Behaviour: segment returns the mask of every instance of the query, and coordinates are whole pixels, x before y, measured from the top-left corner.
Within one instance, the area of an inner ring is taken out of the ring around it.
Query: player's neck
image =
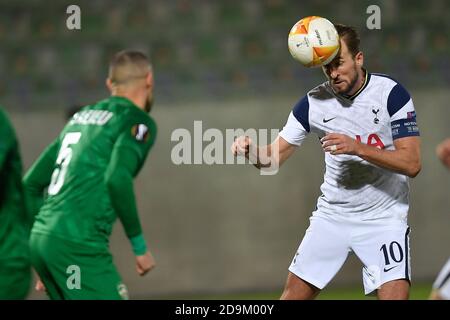
[[[117,96],[126,98],[129,100],[140,109],[145,110],[146,98],[146,97],[138,92],[134,92],[122,90],[115,90],[110,94],[113,96]]]
[[[362,68],[358,70],[358,79],[354,86],[353,85],[353,89],[347,94],[346,95],[351,97],[351,96],[355,95],[358,91],[360,91],[363,86],[364,86],[366,77],[365,78],[366,72],[367,71],[363,68]]]

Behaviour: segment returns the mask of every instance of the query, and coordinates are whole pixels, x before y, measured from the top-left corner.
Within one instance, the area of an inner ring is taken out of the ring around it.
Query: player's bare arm
[[[436,151],[438,157],[444,165],[448,167],[450,170],[450,138],[448,138],[442,142],[437,146]]]
[[[296,146],[289,143],[281,137],[277,137],[272,144],[264,146],[255,146],[250,138],[246,136],[241,136],[235,140],[231,147],[231,151],[234,156],[242,155],[249,159],[255,167],[259,169],[274,166],[280,166],[293,154],[296,149]]]
[[[394,141],[395,150],[387,150],[365,144],[358,141],[344,134],[330,133],[321,139],[323,150],[333,155],[338,155],[342,154],[355,155],[367,161],[380,167],[412,177],[417,176],[421,169],[420,146],[420,138],[416,136],[399,138]]]

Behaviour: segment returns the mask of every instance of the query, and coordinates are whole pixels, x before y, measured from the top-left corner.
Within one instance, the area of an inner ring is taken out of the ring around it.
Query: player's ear
[[[149,72],[146,77],[146,83],[148,87],[153,87],[153,76],[152,72]]]
[[[356,64],[361,67],[363,66],[364,59],[362,51],[360,51],[356,54],[355,58]]]
[[[108,77],[105,82],[105,83],[107,87],[110,92],[113,90],[113,84],[110,78]]]

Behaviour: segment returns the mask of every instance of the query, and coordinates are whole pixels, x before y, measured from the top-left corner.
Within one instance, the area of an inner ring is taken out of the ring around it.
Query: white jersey
[[[350,97],[344,97],[335,93],[327,81],[307,93],[295,106],[290,114],[285,126],[279,135],[289,143],[299,147],[309,132],[315,133],[320,139],[328,133],[338,133],[345,134],[364,143],[383,149],[394,150],[393,140],[400,138],[419,135],[413,102],[405,88],[394,80],[384,75],[366,72],[365,83],[357,93]],[[379,167],[353,155],[333,155],[325,153],[326,169],[321,187],[322,195],[318,198],[316,214],[339,215],[366,220],[373,219],[392,219],[406,221],[409,207],[409,188],[408,177]]]

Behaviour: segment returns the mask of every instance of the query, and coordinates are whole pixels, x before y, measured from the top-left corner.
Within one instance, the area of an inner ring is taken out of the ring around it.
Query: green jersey
[[[6,114],[0,108],[0,260],[8,260],[12,261],[12,258],[18,258],[18,260],[28,260],[28,226],[30,221],[27,220],[27,212],[22,181],[22,164],[19,151],[19,147],[15,132]]]
[[[97,246],[106,246],[115,220],[119,217],[129,238],[140,236],[142,232],[137,213],[134,195],[132,180],[139,172],[156,137],[156,125],[152,118],[126,98],[114,96],[93,105],[84,107],[71,118],[58,137],[46,150],[25,176],[25,184],[29,193],[34,200],[34,210],[40,209],[35,219],[32,232],[50,235],[74,242]],[[45,200],[41,207],[39,200],[46,188]]]

